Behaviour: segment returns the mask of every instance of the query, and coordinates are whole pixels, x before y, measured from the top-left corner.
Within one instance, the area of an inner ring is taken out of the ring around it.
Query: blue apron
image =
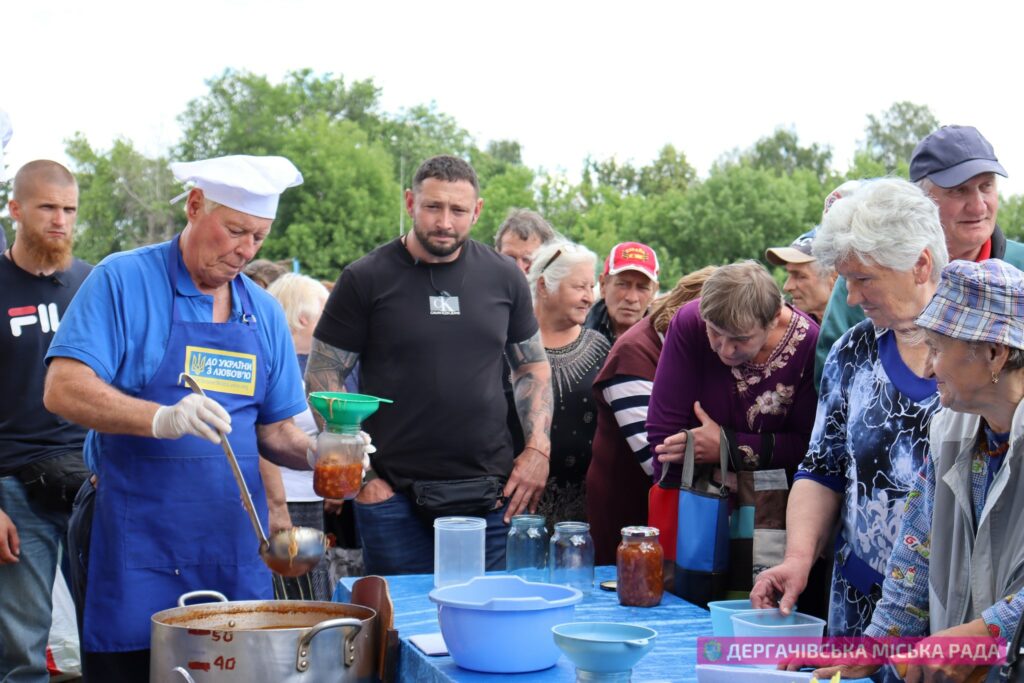
[[[89,652],[120,652],[150,648],[150,617],[157,611],[174,607],[180,594],[197,589],[215,589],[233,600],[272,599],[272,577],[258,555],[258,543],[240,501],[240,494],[221,446],[191,435],[173,440],[104,434],[99,435],[98,486],[91,535],[82,648]],[[243,313],[241,322],[185,322],[178,317],[177,279],[189,277],[182,262],[176,236],[167,255],[174,311],[166,350],[156,373],[135,396],[165,405],[175,404],[191,391],[177,382],[183,370],[199,377],[205,391],[232,415],[232,431],[229,437],[265,529],[267,521],[266,499],[258,465],[256,418],[266,390],[265,363],[250,297],[239,278],[230,285]]]

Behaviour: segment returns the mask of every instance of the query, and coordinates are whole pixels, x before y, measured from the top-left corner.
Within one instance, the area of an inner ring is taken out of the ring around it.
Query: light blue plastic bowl
[[[732,600],[714,601],[708,603],[712,625],[712,634],[717,637],[731,637],[734,635],[732,622],[730,617],[734,613],[742,611],[751,611],[753,608],[749,599],[742,599],[738,600]]]
[[[641,658],[653,647],[657,632],[649,628],[633,624],[598,622],[578,622],[557,625],[551,629],[555,642],[578,669],[594,673],[617,673],[630,671]]]
[[[438,617],[442,634],[450,654],[457,665],[463,668],[488,673],[517,673],[541,670],[554,666],[559,656],[559,650],[551,636],[551,627],[573,619],[575,606],[582,598],[582,593],[574,588],[552,584],[528,582],[517,576],[485,576],[475,578],[466,583],[446,586],[432,590],[428,597],[438,605]]]
[[[784,616],[778,609],[762,609],[748,611],[736,612],[731,615],[734,637],[753,637],[768,638],[791,637],[818,638],[822,637],[826,622],[815,617],[797,612],[791,612],[788,616]]]
[[[790,637],[821,638],[826,622],[815,617],[793,611],[786,617],[777,609],[761,609],[748,611],[736,612],[731,615],[734,637],[753,637],[770,640],[776,643],[783,642],[778,639]],[[764,663],[752,665],[756,668],[774,669],[777,663]]]

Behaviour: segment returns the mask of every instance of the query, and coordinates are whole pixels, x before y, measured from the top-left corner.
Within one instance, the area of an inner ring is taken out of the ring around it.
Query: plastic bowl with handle
[[[457,665],[463,668],[490,673],[517,673],[541,670],[553,666],[559,658],[559,650],[551,636],[551,627],[573,619],[576,604],[583,598],[578,589],[552,584],[528,582],[517,576],[482,576],[465,583],[436,588],[429,593],[429,599],[438,605],[438,617],[442,634],[450,654]]]
[[[657,632],[649,628],[632,624],[600,622],[577,622],[557,625],[552,630],[555,642],[579,670],[599,674],[627,672],[653,647]]]

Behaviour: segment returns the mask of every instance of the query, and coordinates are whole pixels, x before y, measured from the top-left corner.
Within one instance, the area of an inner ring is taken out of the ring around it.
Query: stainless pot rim
[[[204,603],[166,609],[153,614],[151,618],[152,623],[172,629],[250,630],[243,625],[230,625],[225,620],[249,623],[253,621],[281,622],[296,621],[293,627],[274,627],[275,632],[301,631],[323,621],[345,617],[359,619],[365,622],[374,619],[377,613],[371,608],[355,604],[320,601],[278,600],[253,600]]]

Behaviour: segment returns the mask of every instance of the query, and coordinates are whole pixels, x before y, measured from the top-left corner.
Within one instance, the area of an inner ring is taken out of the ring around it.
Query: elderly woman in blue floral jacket
[[[929,432],[930,453],[907,500],[899,542],[890,554],[882,596],[864,636],[1011,637],[1024,609],[1024,402],[1024,273],[998,259],[977,263],[956,260],[944,269],[936,294],[916,322],[925,332],[943,410],[934,415]],[[908,661],[895,662],[906,680],[967,681],[976,666],[951,662],[930,667]],[[846,667],[843,676],[864,676],[874,667]],[[836,669],[823,669],[818,673],[831,675]]]

